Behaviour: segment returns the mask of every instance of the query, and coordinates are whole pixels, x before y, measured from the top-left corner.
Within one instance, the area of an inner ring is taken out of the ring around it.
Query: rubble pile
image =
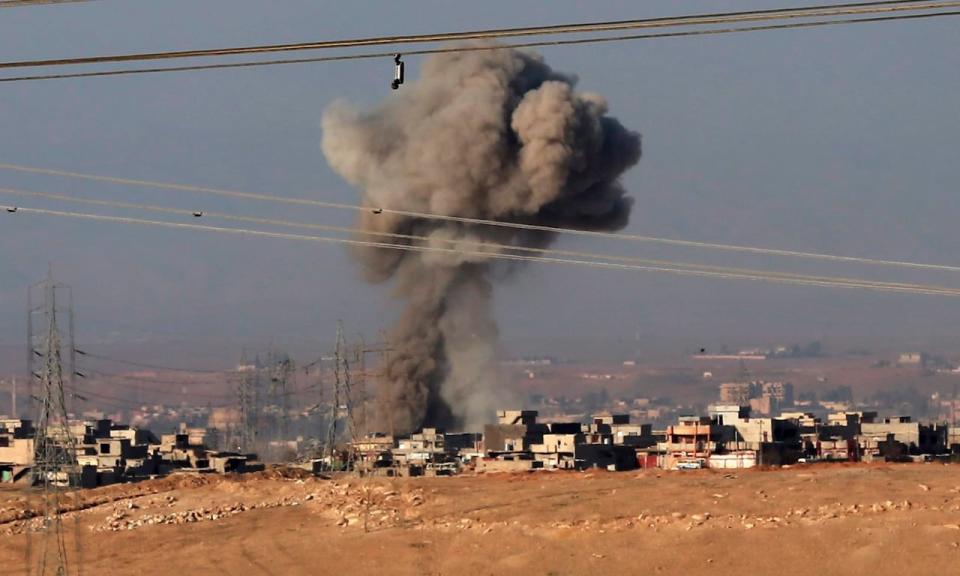
[[[424,500],[422,488],[403,494],[383,486],[363,487],[351,493],[351,485],[332,486],[334,493],[337,497],[330,511],[337,517],[337,525],[342,527],[360,525],[369,530],[419,523],[419,514],[409,510],[423,504]]]
[[[303,487],[300,493],[271,498],[254,503],[237,501],[216,505],[180,509],[167,512],[148,512],[132,500],[123,505],[116,506],[112,513],[90,529],[96,532],[117,532],[157,525],[176,525],[218,521],[251,511],[287,507],[303,506],[334,521],[339,527],[358,526],[372,530],[418,522],[418,514],[408,511],[424,503],[423,491],[418,489],[402,494],[385,486],[371,486],[353,483],[330,482],[321,487],[312,482],[308,483],[298,478],[295,483]],[[170,508],[179,508],[184,505],[174,495],[167,495],[162,501],[145,503],[144,508],[163,506]]]
[[[241,513],[249,510],[244,504],[240,503],[212,508],[203,508],[163,514],[146,514],[136,518],[131,518],[128,510],[138,509],[136,505],[131,502],[126,508],[117,510],[107,518],[104,524],[94,527],[94,531],[102,532],[107,531],[117,532],[123,530],[132,530],[140,527],[154,525],[175,525],[205,521],[214,521]]]

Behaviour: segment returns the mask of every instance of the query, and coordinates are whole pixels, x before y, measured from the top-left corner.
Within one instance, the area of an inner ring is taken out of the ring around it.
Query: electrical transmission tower
[[[251,452],[255,450],[255,446],[258,436],[261,378],[262,367],[258,355],[252,363],[248,363],[244,354],[241,361],[238,389],[238,396],[240,419],[239,447],[242,452]]]
[[[28,290],[27,339],[27,363],[29,376],[27,393],[29,398],[35,398],[35,386],[40,380],[41,371],[38,367],[43,361],[49,333],[49,325],[52,319],[59,326],[54,315],[66,315],[66,334],[58,334],[60,342],[68,349],[66,383],[71,389],[74,383],[73,377],[76,372],[76,358],[77,354],[74,341],[74,318],[71,288],[65,284],[55,282],[50,271],[47,278],[30,286]]]
[[[338,437],[338,421],[345,416],[347,421],[347,431],[351,440],[356,440],[358,431],[353,408],[353,396],[351,388],[351,379],[349,353],[344,339],[342,322],[338,322],[337,335],[334,353],[334,387],[326,443],[326,451],[332,467],[336,454],[336,445]],[[350,456],[352,460],[352,450],[348,450]]]
[[[338,333],[335,356],[341,359],[341,370],[342,376],[337,377],[336,381],[342,384],[342,395],[345,405],[349,438],[351,443],[347,452],[347,468],[351,470],[354,466],[355,449],[359,434],[356,416],[354,395],[349,351],[343,336],[342,323],[338,326]]]
[[[386,332],[381,329],[379,337],[383,344],[378,351],[380,353],[379,372],[379,378],[377,381],[378,410],[381,421],[385,419],[391,439],[395,439],[396,432],[392,407],[388,404],[392,396],[390,389],[391,385],[388,373],[388,369],[390,362],[390,349],[387,343],[390,341]]]
[[[354,365],[356,366],[356,378],[351,387],[359,404],[359,413],[356,418],[358,422],[357,427],[357,433],[360,437],[364,437],[368,432],[367,407],[367,394],[366,379],[367,375],[365,358],[367,351],[363,337],[360,336],[359,341],[355,348]]]
[[[269,351],[267,365],[270,371],[270,385],[269,392],[272,404],[280,409],[277,424],[277,439],[283,442],[289,441],[289,405],[290,393],[287,388],[294,377],[295,366],[291,358],[285,353],[274,351]]]
[[[41,506],[43,512],[42,539],[37,554],[36,567],[38,576],[68,574],[68,559],[62,516],[65,490],[79,484],[79,469],[77,461],[77,443],[70,429],[66,402],[65,381],[71,383],[75,368],[75,352],[73,344],[73,325],[72,298],[69,287],[55,282],[51,273],[46,280],[30,287],[28,299],[28,338],[29,342],[31,389],[35,383],[39,388],[38,394],[32,397],[38,404],[34,444],[33,484],[40,488]],[[65,377],[62,355],[63,338],[57,316],[65,312],[68,318],[67,339],[71,369]],[[63,307],[57,301],[66,301]],[[27,565],[33,565],[33,558]],[[34,306],[39,299],[42,303]],[[76,544],[79,551],[79,539]]]

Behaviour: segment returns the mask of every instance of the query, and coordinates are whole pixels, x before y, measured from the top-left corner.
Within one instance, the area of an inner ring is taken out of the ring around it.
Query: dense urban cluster
[[[651,419],[643,423],[643,409],[620,413],[609,409],[596,416],[561,417],[532,410],[500,410],[495,421],[481,431],[452,433],[429,427],[402,437],[379,432],[336,438],[334,444],[303,436],[283,441],[290,456],[274,460],[299,465],[315,472],[353,472],[376,475],[406,476],[541,470],[578,470],[601,468],[614,471],[656,467],[666,469],[745,468],[819,461],[918,461],[951,458],[960,452],[960,427],[943,422],[921,422],[909,416],[880,417],[875,410],[855,410],[842,402],[813,403],[795,398],[793,384],[781,381],[747,380],[717,384],[718,401],[701,413],[677,413],[669,423]],[[70,423],[68,436],[56,438],[70,468],[50,478],[53,482],[90,487],[167,475],[239,472],[264,469],[254,454],[219,450],[224,432],[211,420],[206,428],[180,424],[176,433],[157,436],[148,430],[99,418]],[[35,463],[37,432],[30,420],[0,418],[0,482],[28,482]],[[269,450],[276,442],[264,444]]]
[[[751,407],[732,404],[711,405],[708,416],[683,416],[663,430],[653,430],[652,425],[632,423],[628,414],[596,416],[591,422],[539,422],[535,410],[498,411],[498,423],[485,426],[483,434],[446,434],[436,429],[426,429],[409,437],[395,440],[385,435],[373,435],[351,444],[359,467],[382,474],[441,475],[469,469],[481,472],[603,468],[614,471],[655,467],[669,469],[715,468],[748,468],[760,465],[786,465],[802,462],[825,461],[924,461],[936,458],[947,459],[960,452],[960,429],[943,424],[917,422],[907,416],[879,418],[875,412],[832,412],[825,420],[805,412],[784,412],[776,417],[751,417]]]
[[[172,473],[222,473],[261,470],[264,466],[256,461],[256,455],[208,450],[204,443],[205,430],[184,427],[176,433],[157,436],[150,431],[103,420],[70,423],[68,436],[52,438],[56,447],[67,456],[62,460],[66,463],[48,479],[53,484],[78,486],[87,488],[166,475]],[[37,431],[30,420],[16,419],[0,419],[0,482],[36,482],[40,480],[32,474],[36,458]]]

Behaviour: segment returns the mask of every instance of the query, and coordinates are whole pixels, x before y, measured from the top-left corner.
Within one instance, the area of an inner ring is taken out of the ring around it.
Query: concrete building
[[[393,436],[380,433],[371,433],[350,443],[350,449],[354,453],[355,465],[363,474],[386,475],[395,475],[392,450],[395,446],[395,441]],[[323,464],[321,460],[315,460],[313,465],[317,467],[315,472],[319,472]]]
[[[960,454],[960,427],[954,426],[950,426],[948,430],[948,448],[951,453],[956,454]]]
[[[721,445],[720,453],[754,452],[757,457],[757,463],[763,465],[778,465],[796,462],[803,454],[803,438],[798,419],[790,418],[753,418],[751,407],[726,404],[710,406],[709,412],[711,421],[717,426],[716,439]]]
[[[758,396],[751,398],[750,403],[751,409],[756,413],[768,415],[779,414],[783,409],[794,405],[793,385],[791,383],[779,382],[757,382],[757,388]]]
[[[907,352],[899,354],[898,363],[902,365],[921,365],[925,363],[926,355],[921,352]]]
[[[533,444],[540,444],[544,433],[550,432],[549,426],[537,422],[537,410],[504,410],[497,413],[498,423],[484,426],[484,450],[488,453],[528,451]]]
[[[710,417],[696,416],[681,416],[677,424],[668,426],[665,432],[665,439],[660,449],[664,456],[662,467],[670,469],[688,467],[705,467],[711,455],[722,450],[722,442],[724,435],[723,427]]]
[[[393,459],[399,466],[416,470],[416,474],[421,474],[430,463],[439,463],[448,461],[448,455],[445,444],[444,432],[436,428],[425,428],[419,432],[412,434],[407,438],[398,439],[396,448],[392,450]]]
[[[537,411],[499,411],[497,424],[486,426],[484,434],[485,458],[477,464],[477,471],[490,471],[496,469],[575,469],[602,468],[612,470],[629,470],[637,467],[637,446],[655,445],[650,425],[632,425],[628,414],[597,415],[588,425],[577,422],[537,422]],[[501,467],[490,463],[492,459],[512,462]]]
[[[34,455],[34,430],[30,420],[12,419],[2,419],[0,423],[0,482],[7,483],[19,481],[25,477],[33,463]]]
[[[738,405],[749,405],[749,401],[756,396],[756,390],[753,383],[745,382],[728,382],[720,384],[719,389],[719,398],[721,404]]]
[[[550,469],[572,469],[576,467],[576,456],[577,446],[586,442],[584,433],[576,433],[548,433],[543,435],[542,443],[531,445],[530,450],[537,461],[541,462],[542,467]]]
[[[379,472],[373,468],[372,472],[389,475],[450,475],[458,473],[463,465],[474,463],[483,456],[482,445],[482,435],[475,433],[460,433],[450,434],[436,428],[425,428],[419,432],[396,441],[396,446],[390,450],[388,460],[379,462],[374,468],[383,468]]]
[[[752,382],[729,382],[721,384],[719,388],[720,404],[750,406],[754,413],[769,415],[779,414],[783,409],[794,406],[794,396],[793,385],[787,382],[750,381]]]
[[[193,473],[250,471],[263,468],[261,464],[252,463],[252,455],[244,455],[208,452],[203,443],[203,437],[194,430],[183,429],[181,433],[165,435],[158,438],[148,430],[117,424],[107,419],[70,422],[68,428],[76,443],[73,455],[80,470],[79,477],[64,480],[85,487],[92,487],[126,481],[133,481],[179,471],[188,471]],[[0,420],[0,480],[9,481],[21,479],[34,463],[34,443],[35,431],[28,420]]]
[[[897,416],[886,418],[881,422],[861,422],[860,426],[862,435],[873,438],[886,437],[889,433],[895,441],[904,444],[910,454],[942,454],[948,451],[948,437],[947,426],[934,424],[923,424],[914,421],[908,416]]]

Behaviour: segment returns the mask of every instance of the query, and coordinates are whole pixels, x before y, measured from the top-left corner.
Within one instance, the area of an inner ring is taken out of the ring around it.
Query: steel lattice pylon
[[[43,517],[41,542],[35,551],[36,558],[29,558],[28,567],[33,566],[39,576],[50,574],[65,575],[69,573],[68,555],[63,526],[64,493],[72,487],[79,484],[79,469],[77,459],[77,443],[70,429],[66,399],[65,380],[61,349],[62,340],[58,320],[57,290],[69,292],[69,288],[54,282],[52,276],[32,288],[42,290],[44,305],[30,311],[30,333],[31,377],[39,386],[38,394],[34,398],[38,405],[34,442],[34,463],[31,483],[39,490]],[[33,329],[34,317],[40,312],[45,322],[44,332],[39,334]],[[70,313],[69,332],[72,369],[72,313]],[[32,556],[29,545],[27,555]]]

